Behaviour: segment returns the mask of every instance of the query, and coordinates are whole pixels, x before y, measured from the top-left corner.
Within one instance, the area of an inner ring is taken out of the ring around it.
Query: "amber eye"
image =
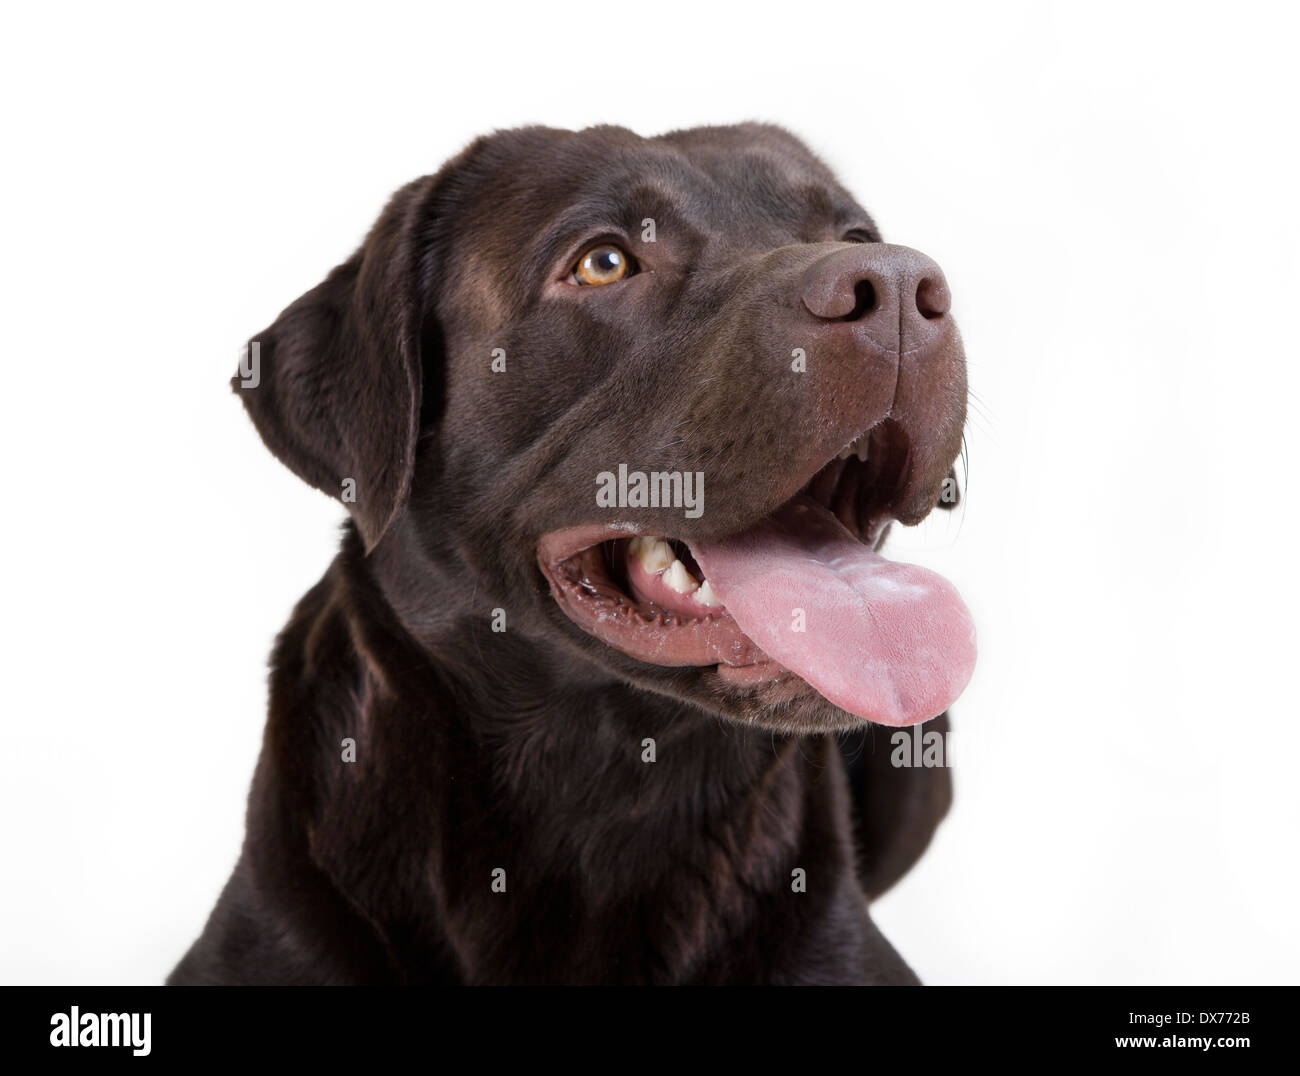
[[[630,275],[630,257],[620,248],[611,244],[600,244],[586,251],[579,260],[573,272],[573,280],[580,285],[604,285],[614,283]]]

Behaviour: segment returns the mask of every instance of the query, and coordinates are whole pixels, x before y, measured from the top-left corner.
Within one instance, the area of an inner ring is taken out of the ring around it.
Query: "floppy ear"
[[[425,329],[426,295],[432,271],[433,199],[437,177],[427,176],[401,189],[391,200],[359,250],[321,283],[284,310],[270,327],[251,339],[232,384],[267,447],[303,480],[345,503],[361,532],[368,552],[376,545],[407,500],[413,472],[422,398],[422,343]]]

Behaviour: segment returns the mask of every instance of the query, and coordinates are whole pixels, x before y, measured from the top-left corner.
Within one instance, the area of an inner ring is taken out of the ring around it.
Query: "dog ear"
[[[300,478],[346,504],[369,550],[376,545],[406,501],[412,479],[420,420],[428,291],[433,274],[432,255],[433,203],[438,177],[427,176],[401,189],[391,200],[359,250],[321,283],[284,310],[270,327],[251,339],[232,384],[267,447]]]

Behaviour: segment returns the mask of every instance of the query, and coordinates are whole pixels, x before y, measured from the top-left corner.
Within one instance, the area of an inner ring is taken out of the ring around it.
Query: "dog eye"
[[[865,229],[852,229],[844,235],[842,241],[853,243],[872,243],[876,241]]]
[[[605,285],[614,283],[630,275],[632,270],[630,257],[619,247],[612,244],[604,243],[591,248],[582,255],[573,272],[574,282],[580,285]]]

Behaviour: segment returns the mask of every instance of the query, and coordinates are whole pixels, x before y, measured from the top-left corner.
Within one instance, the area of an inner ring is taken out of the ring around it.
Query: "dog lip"
[[[544,571],[556,567],[562,562],[605,541],[646,536],[648,532],[634,524],[616,522],[607,524],[593,523],[569,527],[547,533],[538,541],[538,559]]]
[[[538,563],[557,605],[577,627],[615,649],[647,664],[677,667],[755,667],[771,661],[744,633],[724,608],[687,618],[668,610],[653,616],[641,609],[636,600],[606,580],[591,580],[585,570],[603,542],[638,537],[642,530],[626,523],[578,525],[546,534],[538,543]]]

